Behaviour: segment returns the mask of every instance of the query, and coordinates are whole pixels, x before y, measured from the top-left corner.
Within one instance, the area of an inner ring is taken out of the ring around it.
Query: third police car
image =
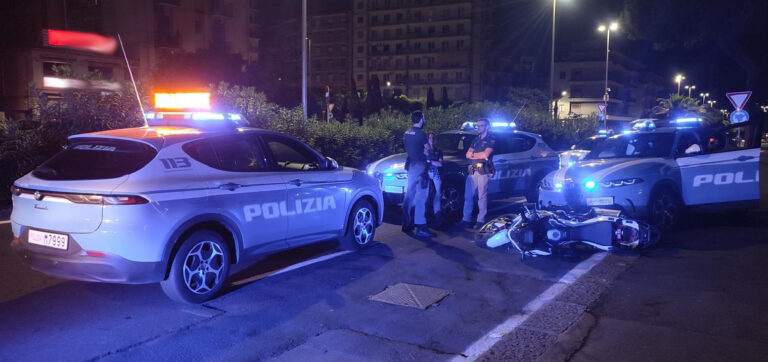
[[[634,216],[645,218],[662,228],[668,228],[677,222],[684,208],[688,206],[744,207],[754,205],[759,199],[759,125],[753,122],[726,126],[719,129],[697,127],[702,120],[696,118],[684,118],[674,121],[670,127],[656,128],[652,122],[637,130],[611,137],[591,151],[583,160],[551,173],[542,181],[538,205],[547,208],[568,208],[577,210],[595,206],[619,208]]]

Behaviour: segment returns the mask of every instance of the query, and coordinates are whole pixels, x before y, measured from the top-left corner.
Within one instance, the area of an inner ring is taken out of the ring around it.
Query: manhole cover
[[[383,291],[375,295],[369,297],[369,300],[376,301],[403,306],[418,308],[424,310],[433,304],[439,301],[451,293],[451,291],[427,286],[403,283],[399,283],[394,285],[389,286]]]

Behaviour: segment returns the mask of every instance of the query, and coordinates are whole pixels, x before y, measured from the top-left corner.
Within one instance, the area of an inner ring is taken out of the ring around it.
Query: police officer
[[[410,232],[413,228],[412,223],[418,227],[414,235],[422,237],[433,237],[437,235],[433,233],[426,227],[425,209],[426,205],[428,185],[427,166],[428,141],[427,136],[422,129],[424,122],[424,114],[420,111],[414,111],[411,116],[413,127],[404,133],[404,147],[408,155],[407,163],[407,178],[408,180],[406,194],[403,203],[403,224],[402,228],[403,232]],[[414,220],[411,219],[410,211],[414,207]]]
[[[477,121],[478,136],[474,139],[466,154],[466,158],[470,161],[469,172],[465,185],[465,196],[463,212],[463,222],[464,226],[478,228],[485,222],[485,217],[487,213],[487,202],[488,184],[493,174],[492,154],[496,144],[496,138],[489,131],[490,122],[486,119],[481,119]],[[478,208],[477,223],[473,223],[472,219],[472,215],[474,208],[474,199],[477,195]]]

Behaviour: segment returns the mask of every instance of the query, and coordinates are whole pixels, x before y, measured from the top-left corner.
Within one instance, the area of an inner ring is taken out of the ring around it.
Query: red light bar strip
[[[74,49],[85,50],[105,54],[112,54],[116,50],[117,42],[115,38],[107,37],[98,34],[81,32],[48,29],[45,33],[44,41],[46,45],[54,47],[64,47]]]

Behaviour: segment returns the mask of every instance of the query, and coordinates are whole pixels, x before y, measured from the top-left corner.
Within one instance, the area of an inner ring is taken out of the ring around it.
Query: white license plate
[[[598,206],[613,205],[614,203],[614,198],[612,197],[595,197],[593,198],[587,198],[586,201],[588,206]]]
[[[391,193],[395,193],[400,194],[404,192],[404,188],[401,186],[389,186],[385,185],[384,188],[384,192]]]
[[[67,250],[68,246],[68,236],[60,234],[45,232],[34,230],[30,230],[29,233],[28,243],[64,250]]]

